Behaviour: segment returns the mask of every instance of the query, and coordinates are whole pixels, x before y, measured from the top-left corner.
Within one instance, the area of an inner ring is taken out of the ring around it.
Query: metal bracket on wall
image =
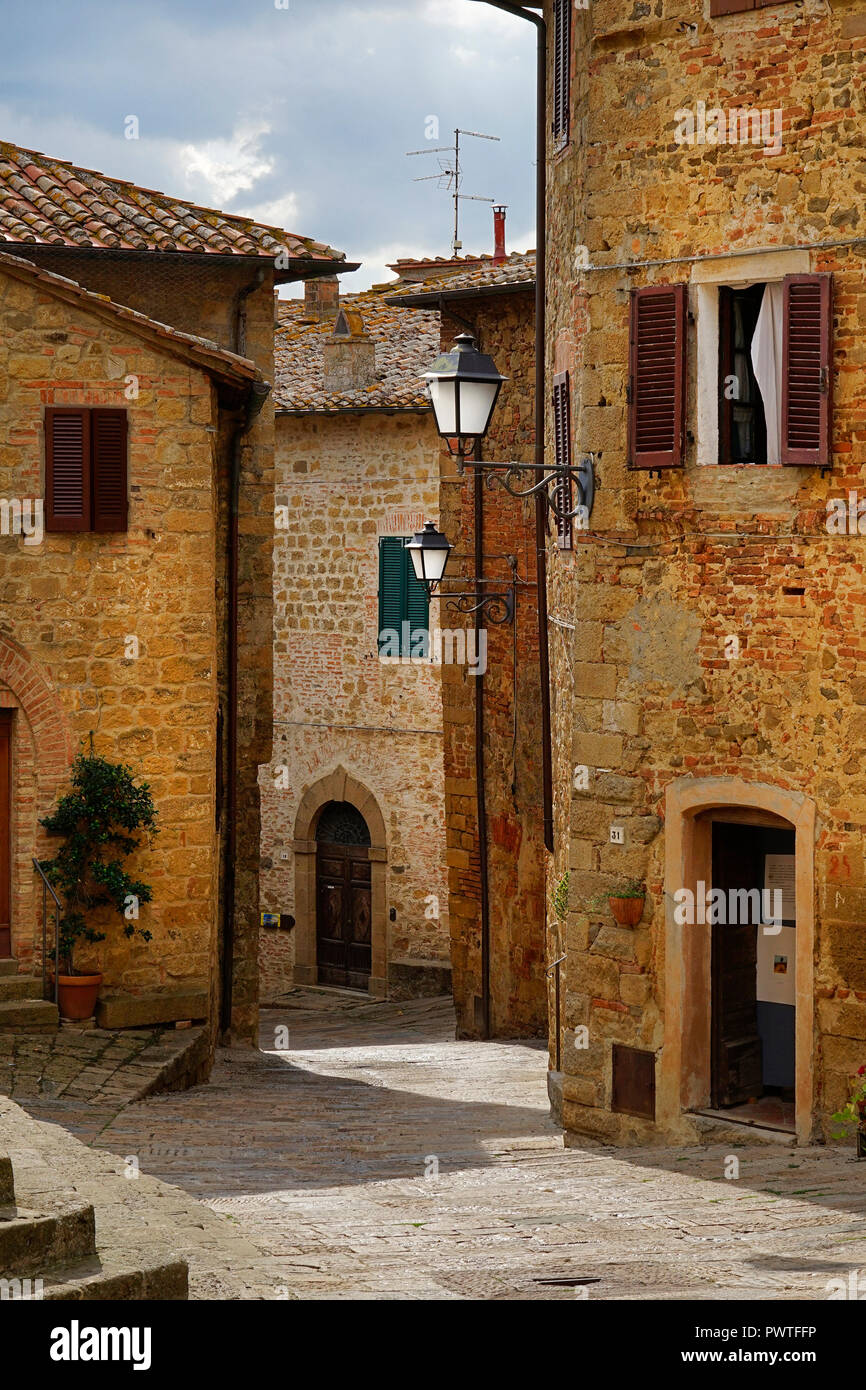
[[[520,499],[543,495],[551,512],[561,525],[576,521],[585,528],[593,509],[595,490],[595,454],[588,453],[581,456],[578,464],[558,468],[538,464],[522,463],[500,464],[467,462],[468,466],[485,473],[488,489],[498,485],[510,495]],[[563,495],[570,495],[571,489],[563,489],[564,482],[570,483],[577,494],[578,504],[570,510],[563,509],[559,500]],[[528,475],[535,475],[535,481],[525,488],[517,485]]]

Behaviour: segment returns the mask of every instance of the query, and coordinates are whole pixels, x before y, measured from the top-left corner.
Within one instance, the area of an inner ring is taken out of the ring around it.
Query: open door
[[[759,924],[752,912],[725,913],[725,920],[713,923],[712,931],[712,1108],[728,1107],[763,1096],[762,1045],[758,1025],[757,990],[757,947]],[[714,823],[712,847],[712,888],[723,890],[727,904],[732,890],[759,890],[763,882],[763,862],[760,850],[760,839],[754,826]],[[744,916],[750,920],[731,923],[726,920],[729,915]]]
[[[12,955],[11,934],[11,802],[12,763],[11,754],[12,710],[0,710],[0,958],[8,958]]]

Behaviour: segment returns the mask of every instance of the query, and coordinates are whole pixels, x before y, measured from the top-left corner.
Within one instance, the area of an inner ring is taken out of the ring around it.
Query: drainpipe
[[[475,704],[475,748],[476,790],[481,906],[481,987],[482,1012],[481,1029],[483,1040],[491,1037],[490,981],[490,930],[488,838],[484,749],[484,702],[485,676],[480,670],[476,673]],[[484,595],[482,580],[484,562],[484,520],[482,476],[480,470],[473,470],[474,543],[475,601],[479,605]],[[475,648],[476,660],[481,649],[482,611],[476,607],[475,620]],[[476,446],[475,459],[481,461],[480,443]]]
[[[547,102],[547,27],[544,17],[508,0],[480,0],[485,3],[535,24],[537,34],[537,111],[536,115],[537,177],[536,183],[537,255],[535,312],[536,318],[535,363],[536,367],[535,464],[543,464],[546,410],[546,312],[545,303],[546,267]],[[547,542],[547,502],[539,494],[535,499],[535,517],[537,608],[542,717],[542,762],[544,841],[547,851],[553,852],[553,820],[550,683],[548,631],[546,546]]]
[[[239,502],[242,443],[262,409],[271,389],[269,383],[258,381],[251,384],[242,419],[235,431],[232,441],[227,564],[228,572],[227,640],[228,688],[227,751],[227,815],[225,865],[223,892],[223,934],[220,1027],[224,1040],[228,1040],[231,1028],[236,904],[238,725],[238,648]],[[236,298],[232,329],[233,349],[243,356],[246,345],[246,320],[245,301],[264,281],[264,270],[260,269],[252,282],[241,290]]]

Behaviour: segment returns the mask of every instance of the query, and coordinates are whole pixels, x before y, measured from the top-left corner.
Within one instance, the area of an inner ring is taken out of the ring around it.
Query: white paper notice
[[[773,896],[774,892],[781,892],[782,911],[780,915],[782,920],[792,922],[796,920],[795,874],[795,855],[769,854],[764,857],[764,886],[767,897],[762,897],[762,902],[766,902],[768,908],[763,908],[763,922],[772,921],[777,915],[773,909],[780,899]]]
[[[778,935],[772,936],[759,932],[757,940],[757,999],[761,1002],[795,1005],[795,967],[796,933],[793,927],[782,927]]]

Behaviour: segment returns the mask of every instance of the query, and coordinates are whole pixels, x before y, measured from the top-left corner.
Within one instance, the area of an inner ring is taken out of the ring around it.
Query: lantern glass
[[[459,433],[466,436],[483,437],[487,432],[495,403],[500,389],[500,382],[493,382],[464,381],[459,384],[460,428]]]
[[[406,548],[410,554],[416,578],[427,587],[429,592],[442,581],[452,547],[445,536],[437,530],[434,523],[427,522],[422,532],[416,533],[412,541],[406,543]]]

